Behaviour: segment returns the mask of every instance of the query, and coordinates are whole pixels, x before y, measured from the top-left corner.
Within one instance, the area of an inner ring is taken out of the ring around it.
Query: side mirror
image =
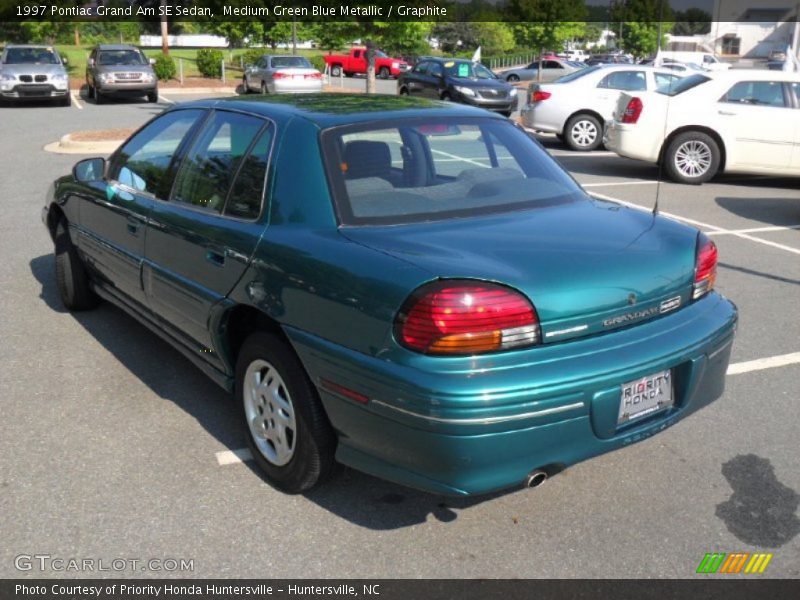
[[[66,56],[61,56],[61,61],[63,65],[67,65],[68,64],[68,60]]]
[[[155,65],[156,61],[156,59],[154,58],[149,58],[149,64],[151,65]]]
[[[73,176],[77,182],[86,183],[96,181],[100,181],[104,178],[106,162],[104,158],[93,158],[85,159],[75,164],[73,168]]]
[[[89,67],[93,67],[95,63],[94,59],[93,58],[89,58],[87,61],[87,63]]]

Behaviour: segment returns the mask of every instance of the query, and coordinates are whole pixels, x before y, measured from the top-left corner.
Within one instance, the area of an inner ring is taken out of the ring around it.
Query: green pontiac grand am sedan
[[[90,309],[100,298],[116,304],[170,342],[214,380],[235,395],[249,448],[269,481],[286,492],[302,492],[327,478],[337,462],[405,485],[441,494],[471,495],[522,485],[533,486],[572,463],[648,438],[722,395],[737,319],[736,306],[713,290],[717,260],[716,245],[695,229],[663,217],[589,196],[531,137],[508,120],[476,108],[413,98],[310,95],[200,101],[174,106],[136,131],[109,159],[85,159],[52,185],[42,216],[55,244],[55,275],[62,302],[71,310]]]

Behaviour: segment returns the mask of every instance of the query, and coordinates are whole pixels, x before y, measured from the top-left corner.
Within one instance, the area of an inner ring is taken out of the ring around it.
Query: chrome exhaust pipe
[[[546,480],[548,476],[546,472],[540,469],[538,469],[533,471],[527,476],[525,484],[526,488],[534,488],[539,486]]]

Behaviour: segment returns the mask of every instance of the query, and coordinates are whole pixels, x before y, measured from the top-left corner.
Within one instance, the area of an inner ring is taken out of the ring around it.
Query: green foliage
[[[241,55],[243,59],[244,66],[254,65],[258,60],[262,56],[266,53],[265,49],[261,48],[254,48],[246,51]]]
[[[586,30],[586,24],[585,19],[587,12],[584,0],[578,0],[574,2],[565,2],[561,0],[510,0],[508,6],[509,13],[520,21],[513,25],[518,46],[529,50],[538,51],[539,49],[560,50],[566,41],[583,37]]]
[[[325,72],[326,64],[323,55],[314,55],[307,58],[310,59],[309,60],[314,67],[321,72]]]
[[[439,40],[440,48],[447,54],[473,52],[480,45],[484,55],[502,54],[514,49],[516,45],[514,32],[510,26],[503,22],[491,21],[483,22],[460,22],[438,23],[433,27],[431,35]]]
[[[176,76],[176,67],[175,62],[171,56],[161,54],[156,57],[153,69],[157,77],[160,81],[164,81],[172,79]]]
[[[220,77],[222,73],[222,63],[224,55],[221,50],[213,48],[204,48],[197,51],[196,60],[198,71],[205,77]]]
[[[475,34],[475,39],[482,50],[482,54],[487,55],[501,54],[506,53],[512,50],[516,47],[516,42],[514,34],[511,28],[503,22],[475,22],[473,27]]]
[[[328,51],[338,51],[346,46],[355,39],[359,38],[359,30],[358,23],[352,22],[317,22],[307,24],[309,29],[310,38],[316,41],[319,48]]]
[[[695,8],[690,8],[685,11],[679,11],[674,14],[674,18],[675,22],[671,32],[675,35],[684,35],[686,36],[710,33],[711,27],[711,15],[705,11]]]
[[[623,46],[626,51],[637,57],[645,57],[655,54],[658,48],[658,36],[659,22],[641,22],[635,21],[626,24],[623,30]],[[672,28],[672,23],[661,23],[662,27],[662,49],[667,43],[666,33]]]

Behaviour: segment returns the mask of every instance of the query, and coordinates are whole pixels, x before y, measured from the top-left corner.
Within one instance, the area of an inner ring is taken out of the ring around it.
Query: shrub
[[[205,77],[221,77],[222,71],[221,64],[225,55],[221,50],[210,48],[205,48],[197,51],[196,59],[198,71]]]
[[[176,72],[176,67],[174,59],[167,55],[162,54],[157,56],[153,68],[154,72],[159,80],[164,81],[175,78]]]
[[[314,55],[309,57],[309,60],[314,67],[320,71],[324,73],[326,66],[325,60],[323,55]]]
[[[267,53],[266,49],[257,49],[250,49],[245,52],[241,55],[244,63],[245,67],[255,64],[260,57]]]

